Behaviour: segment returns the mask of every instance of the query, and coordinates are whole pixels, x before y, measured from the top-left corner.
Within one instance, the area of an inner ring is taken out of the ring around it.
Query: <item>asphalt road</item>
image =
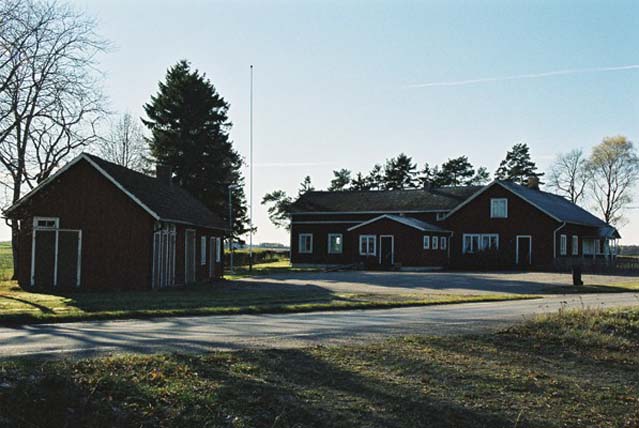
[[[364,310],[294,314],[187,317],[33,325],[0,328],[0,357],[23,356],[27,355],[47,357],[68,356],[84,356],[107,353],[131,352],[140,353],[165,352],[203,352],[214,349],[237,349],[255,347],[294,347],[371,340],[398,334],[424,334],[437,335],[481,332],[500,328],[542,312],[555,312],[562,308],[639,306],[639,293],[599,294],[552,296],[543,299],[402,308],[385,310]]]

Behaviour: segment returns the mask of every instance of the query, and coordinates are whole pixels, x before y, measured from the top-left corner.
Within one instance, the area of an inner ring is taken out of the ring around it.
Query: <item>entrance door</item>
[[[214,278],[216,274],[216,267],[215,263],[216,259],[216,238],[214,237],[210,237],[209,240],[209,276],[210,278]]]
[[[71,288],[80,286],[81,242],[81,231],[53,228],[41,228],[35,227],[33,231],[31,277],[31,286],[46,288]]]
[[[380,264],[385,267],[392,267],[394,264],[394,237],[391,235],[382,235],[380,238]]]
[[[187,284],[195,282],[195,273],[196,251],[196,235],[195,230],[187,229],[185,232],[185,283]]]
[[[532,240],[531,236],[516,236],[516,264],[523,269],[531,265],[532,257]]]
[[[154,233],[153,249],[154,253],[153,262],[153,288],[164,288],[173,286],[175,283],[175,255],[176,233],[175,225],[165,225]]]

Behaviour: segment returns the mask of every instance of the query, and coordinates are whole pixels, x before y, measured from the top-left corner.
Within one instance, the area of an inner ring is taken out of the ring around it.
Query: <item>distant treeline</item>
[[[620,248],[620,255],[631,256],[639,256],[639,245],[621,245]]]

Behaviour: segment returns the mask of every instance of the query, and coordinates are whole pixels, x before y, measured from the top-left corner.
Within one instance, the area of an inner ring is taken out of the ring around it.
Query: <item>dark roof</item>
[[[584,209],[573,203],[561,196],[539,190],[534,189],[509,181],[500,181],[499,183],[514,193],[537,207],[558,220],[563,222],[596,227],[611,227],[605,222]]]
[[[448,211],[453,209],[482,188],[482,186],[461,186],[459,187],[437,187],[429,190],[421,189],[382,191],[341,191],[337,192],[317,191],[311,191],[304,194],[292,205],[292,213],[335,212],[385,212],[390,213],[416,211]]]
[[[400,215],[385,214],[361,223],[348,229],[349,231],[384,219],[388,219],[422,231],[446,232],[446,230],[436,225],[431,224],[427,222],[412,217]]]
[[[158,216],[159,220],[184,223],[205,227],[209,227],[223,229],[227,228],[219,216],[212,212],[201,202],[188,192],[177,185],[164,183],[155,178],[107,161],[94,155],[84,154],[88,158],[94,162],[116,181],[128,192],[145,205]]]

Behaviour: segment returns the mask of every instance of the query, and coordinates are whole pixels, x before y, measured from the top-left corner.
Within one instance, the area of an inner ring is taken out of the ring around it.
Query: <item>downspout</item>
[[[567,222],[563,222],[560,226],[553,231],[553,259],[554,261],[557,257],[556,252],[556,233],[561,229],[566,226]]]

